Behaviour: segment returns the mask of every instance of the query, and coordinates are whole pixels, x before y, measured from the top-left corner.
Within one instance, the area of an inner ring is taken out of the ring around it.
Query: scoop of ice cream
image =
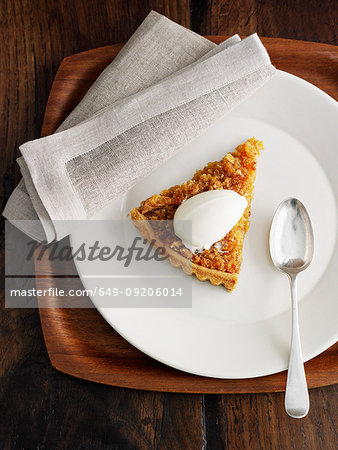
[[[174,217],[174,229],[175,233],[182,241],[185,246],[193,251],[199,250],[208,249],[215,243],[220,240],[235,226],[242,216],[247,206],[247,201],[245,197],[231,190],[213,190],[198,194],[184,201],[178,208]]]

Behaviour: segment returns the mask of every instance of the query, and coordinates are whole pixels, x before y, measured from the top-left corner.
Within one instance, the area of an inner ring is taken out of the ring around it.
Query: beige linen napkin
[[[20,148],[23,158],[18,159],[27,190],[21,184],[14,193],[7,204],[4,214],[9,220],[34,218],[33,209],[40,220],[38,227],[18,226],[38,240],[58,240],[72,232],[73,220],[84,219],[133,186],[205,129],[244,100],[272,77],[275,71],[263,46],[257,36],[253,35],[241,41],[237,35],[218,46],[152,11],[112,63],[101,75],[78,106],[53,135],[24,144]]]

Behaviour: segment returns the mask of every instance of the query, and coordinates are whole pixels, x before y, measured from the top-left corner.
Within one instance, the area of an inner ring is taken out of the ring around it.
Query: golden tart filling
[[[233,290],[236,284],[240,270],[244,238],[249,226],[250,211],[256,173],[256,163],[260,152],[263,148],[263,143],[253,138],[238,146],[232,153],[226,154],[222,160],[208,163],[203,169],[197,171],[191,179],[180,185],[173,186],[143,201],[140,206],[131,210],[131,217],[141,234],[149,240],[155,238],[157,246],[161,245],[165,247],[173,265],[184,267],[182,257],[192,261],[192,271],[201,281],[208,280],[213,284],[222,284],[229,290]],[[209,248],[198,252],[192,252],[174,233],[173,221],[176,210],[185,200],[203,192],[222,189],[232,190],[245,197],[247,201],[247,206],[242,216],[235,226],[220,240]],[[167,221],[164,226],[156,227],[156,221]],[[141,221],[152,221],[146,227]]]

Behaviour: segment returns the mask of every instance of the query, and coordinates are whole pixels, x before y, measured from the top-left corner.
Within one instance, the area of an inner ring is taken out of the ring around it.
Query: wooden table
[[[31,309],[26,310],[4,309],[2,300],[0,319],[1,346],[0,351],[0,448],[5,449],[176,449],[306,449],[335,449],[338,444],[335,429],[337,420],[336,385],[310,391],[311,409],[307,418],[298,421],[288,418],[284,411],[283,394],[235,395],[197,395],[156,393],[115,388],[79,380],[63,374],[51,367],[45,349],[37,310]],[[262,36],[267,36],[309,40],[337,44],[335,24],[335,2],[328,0],[265,1],[149,0],[1,0],[0,5],[1,68],[0,77],[1,121],[0,134],[1,165],[0,172],[2,178],[1,203],[3,205],[21,177],[15,160],[18,156],[18,145],[28,140],[39,137],[43,115],[50,87],[59,64],[64,57],[87,49],[127,40],[151,8],[204,35],[238,33],[246,35],[256,31]]]

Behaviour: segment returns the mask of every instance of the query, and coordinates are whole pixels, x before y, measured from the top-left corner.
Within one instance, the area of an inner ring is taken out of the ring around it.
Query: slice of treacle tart
[[[222,160],[208,163],[203,169],[197,171],[193,177],[181,185],[174,186],[150,197],[142,202],[140,206],[131,211],[131,218],[142,236],[155,243],[155,246],[164,247],[172,265],[181,268],[188,274],[195,274],[198,279],[202,281],[208,280],[214,285],[222,285],[230,291],[235,288],[241,267],[244,238],[249,226],[250,211],[256,173],[256,162],[260,152],[263,148],[263,143],[253,138],[238,146],[232,153],[228,153]],[[222,189],[232,190],[245,197],[248,204],[242,216],[235,226],[220,240],[208,249],[193,252],[183,244],[181,240],[174,233],[173,219],[177,208],[186,200],[203,192]],[[156,227],[156,221],[167,221],[165,226]]]

